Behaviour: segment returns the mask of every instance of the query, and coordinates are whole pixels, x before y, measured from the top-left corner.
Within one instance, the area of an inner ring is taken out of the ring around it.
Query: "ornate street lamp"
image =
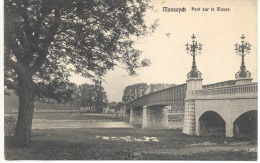
[[[192,38],[192,43],[190,44],[187,43],[186,46],[186,50],[187,54],[190,54],[193,58],[192,66],[192,70],[187,74],[187,77],[188,79],[193,78],[201,78],[202,75],[200,71],[197,70],[197,68],[195,58],[196,55],[201,53],[202,48],[202,44],[198,43],[196,42],[198,41],[195,41],[196,36],[193,34],[191,38]]]
[[[241,78],[249,78],[251,77],[251,73],[250,72],[246,70],[246,68],[244,60],[245,55],[248,55],[250,52],[251,48],[251,44],[248,44],[250,43],[244,41],[245,37],[244,34],[242,34],[241,39],[241,44],[235,44],[235,50],[236,54],[240,55],[242,58],[240,69],[235,75],[235,77],[236,79]]]

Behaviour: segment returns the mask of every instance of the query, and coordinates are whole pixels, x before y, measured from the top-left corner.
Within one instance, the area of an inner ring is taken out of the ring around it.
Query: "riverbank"
[[[13,137],[9,136],[5,136],[5,159],[10,160],[234,160],[257,160],[257,144],[248,140],[235,140],[231,138],[222,138],[206,137],[190,136],[183,134],[181,129],[153,130],[128,127],[124,127],[112,126],[108,123],[113,123],[120,125],[119,123],[124,123],[116,120],[112,117],[103,117],[96,115],[84,115],[76,116],[69,114],[56,114],[56,119],[54,113],[46,114],[40,114],[36,113],[33,121],[32,142],[30,146],[22,148],[17,148],[13,142]],[[103,120],[110,120],[110,118],[115,121],[109,122]],[[92,125],[96,125],[99,127],[88,127]],[[59,127],[64,125],[67,127]],[[37,128],[37,125],[42,126]],[[83,126],[90,125],[87,127]]]

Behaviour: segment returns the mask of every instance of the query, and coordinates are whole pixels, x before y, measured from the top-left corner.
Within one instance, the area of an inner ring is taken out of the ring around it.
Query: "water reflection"
[[[40,120],[35,120],[34,119],[32,128],[35,129],[46,129],[63,128],[133,128],[131,125],[126,122],[96,122],[85,120],[46,120],[42,119]]]

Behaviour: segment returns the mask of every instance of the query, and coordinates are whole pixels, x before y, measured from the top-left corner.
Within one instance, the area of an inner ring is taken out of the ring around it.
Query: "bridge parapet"
[[[239,85],[235,85],[220,87],[212,88],[200,90],[193,90],[192,89],[191,94],[193,94],[194,99],[208,99],[215,98],[213,99],[220,98],[257,98],[257,91],[258,87],[257,83],[252,83],[250,84]]]
[[[210,84],[202,85],[202,89],[207,89],[211,88],[222,87],[227,86],[236,85],[236,80],[229,80],[227,81],[219,82]]]

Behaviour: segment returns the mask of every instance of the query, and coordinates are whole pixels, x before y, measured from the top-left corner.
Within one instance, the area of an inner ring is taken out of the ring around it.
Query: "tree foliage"
[[[118,102],[118,103],[113,101],[113,102],[108,103],[108,107],[111,109],[115,109],[113,110],[117,111],[124,107],[124,104],[122,102]]]
[[[80,107],[86,108],[90,108],[97,111],[98,112],[102,112],[103,107],[106,107],[108,102],[106,92],[105,92],[103,87],[100,85],[96,83],[95,85],[93,84],[83,84],[78,86],[78,91],[73,95],[77,97],[76,101],[78,102]]]
[[[150,83],[148,92],[150,93],[165,89],[171,87],[176,86],[176,84],[171,84],[159,83],[157,84],[151,84]]]
[[[41,89],[36,93],[43,92],[48,89],[42,85],[51,85],[48,87],[57,87],[57,83],[64,83],[68,84],[68,78],[71,71],[89,78],[96,79],[103,75],[117,65],[123,66],[132,75],[136,74],[135,68],[148,65],[150,61],[146,60],[138,62],[141,52],[133,47],[134,42],[129,38],[132,36],[139,36],[148,34],[148,28],[145,24],[143,18],[146,9],[149,8],[147,2],[123,1],[113,1],[109,0],[103,1],[63,0],[40,0],[30,1],[26,0],[22,1],[18,0],[5,0],[5,65],[16,70],[21,67],[27,71],[30,71],[33,76],[35,83],[39,83]],[[6,75],[6,79],[13,79],[5,84],[14,89],[17,81],[14,75]],[[72,68],[68,69],[67,65],[72,65]],[[13,84],[9,83],[14,80]]]
[[[31,126],[33,113],[33,105],[35,97],[42,98],[49,96],[58,101],[65,101],[70,98],[71,91],[67,89],[70,84],[68,78],[72,72],[97,81],[105,74],[116,66],[124,67],[130,75],[136,74],[135,68],[149,65],[148,59],[140,60],[141,51],[134,48],[134,37],[144,36],[153,31],[156,25],[148,27],[144,20],[144,16],[147,9],[151,8],[147,1],[133,0],[90,0],[86,1],[82,0],[5,0],[4,7],[5,12],[4,23],[5,32],[4,53],[5,77],[5,85],[9,88],[17,90],[19,99],[19,113],[15,136],[17,143],[24,145],[30,141]]]
[[[125,103],[131,102],[132,101],[147,94],[148,86],[146,83],[136,83],[138,84],[131,85],[126,87],[124,90],[122,101]]]

